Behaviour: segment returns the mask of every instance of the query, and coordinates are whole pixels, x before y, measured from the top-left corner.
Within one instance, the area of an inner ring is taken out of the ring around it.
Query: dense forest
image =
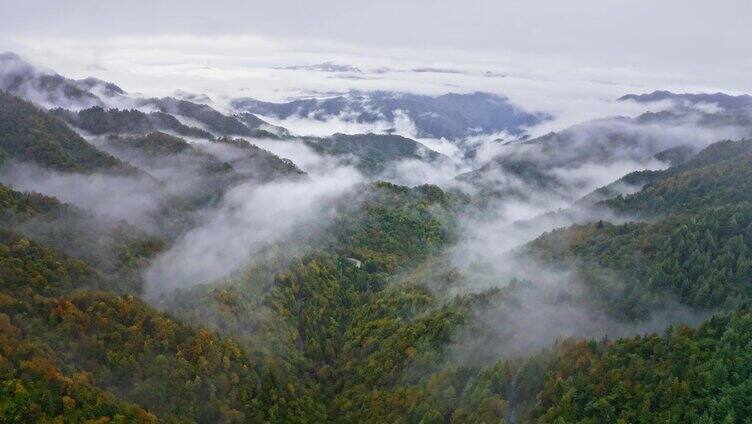
[[[127,166],[117,159],[95,149],[61,121],[42,111],[31,103],[1,91],[0,92],[0,154],[0,160],[12,159],[35,162],[41,165],[61,170],[90,171],[97,169],[109,169],[120,172],[136,172],[133,168]]]
[[[173,131],[182,136],[205,138],[212,138],[211,134],[204,130],[183,124],[173,116],[162,112],[155,112],[145,113],[135,109],[124,110],[112,109],[105,109],[98,106],[75,112],[60,108],[50,111],[68,122],[73,126],[86,131],[92,134],[99,135],[114,133],[146,133],[154,131]]]
[[[429,164],[450,159],[397,135],[338,135],[301,139],[316,154],[337,158],[368,177],[325,199],[318,219],[292,222],[285,237],[266,239],[221,278],[172,289],[163,281],[154,281],[148,271],[178,244],[201,243],[195,229],[238,211],[250,214],[269,209],[272,222],[289,219],[272,206],[227,202],[265,187],[280,191],[292,184],[312,184],[318,177],[253,142],[259,138],[294,144],[289,133],[247,113],[228,116],[208,106],[170,98],[139,100],[154,111],[100,107],[47,110],[0,91],[0,162],[5,166],[30,163],[45,170],[134,181],[159,200],[147,212],[151,226],[100,213],[57,198],[0,184],[0,422],[131,422],[386,423],[744,422],[750,415],[752,359],[748,353],[752,327],[752,140],[719,141],[701,149],[655,149],[666,169],[631,172],[557,213],[562,216],[587,207],[590,219],[539,232],[502,259],[537,272],[495,273],[491,264],[460,265],[452,253],[467,240],[468,224],[499,201],[526,199],[533,188],[554,197],[568,186],[550,170],[559,165],[509,155],[458,177],[454,186],[421,185],[408,187],[377,179],[395,160],[421,160]],[[504,349],[526,335],[519,316],[538,289],[548,306],[585,310],[622,329],[658,320],[655,311],[686,310],[692,322],[665,322],[658,330],[555,336],[529,349]],[[523,150],[541,144],[543,153],[571,135],[563,133],[521,143]],[[506,185],[483,176],[493,171],[527,185]],[[602,160],[608,145],[576,160]],[[621,135],[612,140],[618,147],[636,142]],[[189,117],[200,126],[187,125],[174,116]],[[636,187],[630,194],[616,190],[621,184]],[[240,234],[245,221],[229,221]],[[307,208],[300,194],[290,202]],[[536,217],[516,226],[536,226]],[[555,288],[544,280],[556,276]],[[461,190],[484,182],[478,190]]]

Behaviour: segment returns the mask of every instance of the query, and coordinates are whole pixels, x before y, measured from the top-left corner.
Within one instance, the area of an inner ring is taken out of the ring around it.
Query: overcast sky
[[[739,64],[743,56],[749,57],[752,32],[752,2],[745,0],[660,0],[656,1],[596,0],[547,1],[537,0],[474,0],[462,1],[416,0],[405,1],[383,0],[314,1],[306,0],[249,1],[139,0],[124,1],[106,0],[2,0],[0,30],[6,36],[98,37],[187,33],[199,35],[210,34],[248,34],[295,39],[316,39],[383,47],[403,46],[440,48],[445,47],[502,52],[508,49],[545,54],[564,54],[595,60],[613,60],[622,65],[645,62],[696,64],[698,59],[728,61]]]
[[[351,88],[392,88],[433,93],[487,89],[520,98],[535,107],[548,96],[568,105],[573,95],[608,98],[629,92],[643,92],[661,88],[686,91],[752,92],[752,0],[669,0],[655,1],[597,0],[544,1],[474,0],[457,1],[421,0],[278,1],[108,0],[0,0],[0,50],[14,50],[33,62],[75,77],[93,75],[114,81],[131,90],[182,89],[236,95],[247,94],[270,99],[279,98],[307,89],[320,91]],[[352,64],[364,68],[429,66],[468,70],[476,73],[497,72],[508,78],[494,80],[441,75],[339,80],[331,76],[269,71],[276,66],[313,64],[324,61]]]

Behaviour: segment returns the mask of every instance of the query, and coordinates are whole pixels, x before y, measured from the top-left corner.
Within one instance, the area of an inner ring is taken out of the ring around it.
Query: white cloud
[[[435,95],[456,92],[486,91],[508,96],[511,101],[528,109],[551,113],[556,118],[532,130],[535,136],[593,118],[614,115],[634,115],[645,110],[646,105],[613,101],[625,93],[650,91],[654,89],[695,90],[752,90],[745,78],[719,78],[719,71],[702,71],[681,75],[687,68],[674,69],[657,61],[655,68],[616,65],[609,63],[591,63],[575,56],[542,54],[531,51],[520,52],[512,48],[502,54],[474,49],[460,52],[453,48],[431,44],[426,48],[395,47],[377,48],[372,45],[316,39],[242,34],[204,35],[181,33],[139,34],[130,35],[108,35],[100,37],[68,36],[51,37],[38,34],[15,34],[0,43],[0,47],[17,50],[36,64],[56,69],[64,75],[79,78],[91,75],[117,83],[128,91],[158,96],[169,95],[178,89],[208,94],[221,109],[233,97],[255,97],[263,100],[282,101],[293,97],[358,90],[390,90]],[[330,73],[302,70],[279,69],[284,66],[326,62],[327,61],[356,66],[363,70],[363,79],[332,78]],[[336,121],[318,124],[291,120],[290,127],[299,127],[301,133],[321,134],[328,128],[345,132],[354,132],[368,129]],[[457,69],[460,73],[418,73],[404,71],[424,66]],[[485,76],[488,70],[505,76],[491,78]],[[724,65],[723,70],[740,68]]]
[[[176,289],[207,282],[230,275],[252,260],[253,256],[268,243],[280,242],[290,237],[299,225],[323,225],[333,218],[333,199],[342,195],[361,181],[359,175],[349,168],[335,168],[325,175],[317,175],[307,179],[274,182],[263,185],[248,183],[238,186],[227,193],[221,205],[215,210],[207,213],[207,218],[203,224],[189,231],[173,244],[169,250],[156,259],[145,275],[147,283],[146,295],[150,297]]]

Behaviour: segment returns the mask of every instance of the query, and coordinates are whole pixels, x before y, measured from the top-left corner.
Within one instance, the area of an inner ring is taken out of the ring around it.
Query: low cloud
[[[477,149],[483,157],[492,156],[486,169],[479,173],[474,186],[457,185],[472,195],[483,196],[476,191],[479,185],[502,193],[498,199],[490,200],[481,208],[469,207],[461,217],[459,242],[445,252],[446,267],[455,269],[463,277],[449,286],[437,279],[432,286],[447,298],[470,293],[488,295],[489,303],[474,308],[470,327],[458,335],[453,349],[454,359],[461,361],[482,361],[527,354],[551,344],[554,339],[567,337],[614,338],[655,331],[677,323],[696,324],[708,315],[707,311],[696,311],[669,295],[657,297],[647,316],[636,321],[619,315],[618,311],[607,310],[581,276],[578,267],[572,263],[553,265],[521,250],[522,246],[549,230],[602,220],[619,224],[633,219],[625,216],[617,217],[604,208],[574,203],[596,188],[606,185],[633,171],[664,168],[669,165],[654,158],[654,154],[669,148],[686,145],[697,151],[718,140],[748,135],[748,129],[731,125],[703,125],[696,114],[690,113],[672,121],[644,122],[622,118],[605,119],[581,124],[541,142],[504,144],[490,140],[481,141]],[[599,273],[606,276],[609,294],[616,297],[627,288],[617,272],[601,269]],[[522,163],[539,171],[554,182],[543,183],[525,173],[513,172],[500,164]],[[624,192],[634,192],[642,187],[622,186]]]
[[[158,209],[163,195],[156,181],[146,176],[138,177],[127,177],[110,175],[102,173],[87,174],[59,172],[28,163],[5,163],[0,170],[0,181],[19,191],[31,191],[55,197],[64,202],[70,203],[91,211],[100,216],[124,220],[148,230],[155,231],[157,227],[154,214]]]
[[[207,218],[203,224],[187,232],[167,252],[160,256],[146,272],[145,276],[147,283],[146,296],[151,297],[179,288],[184,288],[229,276],[251,260],[255,254],[270,243],[280,242],[295,236],[296,229],[312,226],[323,225],[334,218],[333,201],[346,193],[361,181],[359,174],[350,168],[342,167],[323,175],[319,174],[303,180],[274,182],[263,185],[249,183],[240,185],[228,192],[219,207],[207,214]]]
[[[517,280],[500,292],[489,294],[493,302],[475,308],[472,313],[472,328],[459,334],[451,351],[454,360],[476,362],[494,361],[501,357],[525,356],[549,346],[556,340],[572,337],[579,338],[611,339],[661,331],[668,326],[680,323],[692,325],[697,324],[710,314],[706,311],[697,311],[669,298],[656,301],[646,318],[634,320],[619,316],[617,312],[604,309],[591,288],[581,281],[574,270],[560,267],[554,268],[541,262],[518,258],[512,263]],[[623,284],[614,273],[608,287],[610,296],[618,296],[620,291],[624,290]]]
[[[259,147],[269,151],[282,158],[288,159],[295,163],[301,170],[314,175],[319,175],[326,174],[337,168],[344,166],[343,163],[350,162],[356,159],[347,157],[337,157],[320,155],[299,139],[277,140],[275,139],[252,139],[251,142]]]

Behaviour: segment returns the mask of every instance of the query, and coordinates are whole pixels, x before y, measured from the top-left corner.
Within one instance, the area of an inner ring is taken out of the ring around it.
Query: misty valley
[[[626,92],[607,103],[631,112],[559,124],[557,113],[523,106],[502,94],[448,87],[441,95],[417,94],[408,90],[352,89],[260,100],[239,89],[231,98],[188,92],[165,77],[172,95],[130,92],[113,81],[65,76],[8,51],[0,59],[0,422],[80,423],[742,423],[752,414],[752,96],[717,93]],[[385,75],[460,78],[460,71],[436,68],[373,69],[325,61],[318,65],[292,65],[267,72],[322,74],[356,81]],[[472,78],[504,78],[489,71]]]

